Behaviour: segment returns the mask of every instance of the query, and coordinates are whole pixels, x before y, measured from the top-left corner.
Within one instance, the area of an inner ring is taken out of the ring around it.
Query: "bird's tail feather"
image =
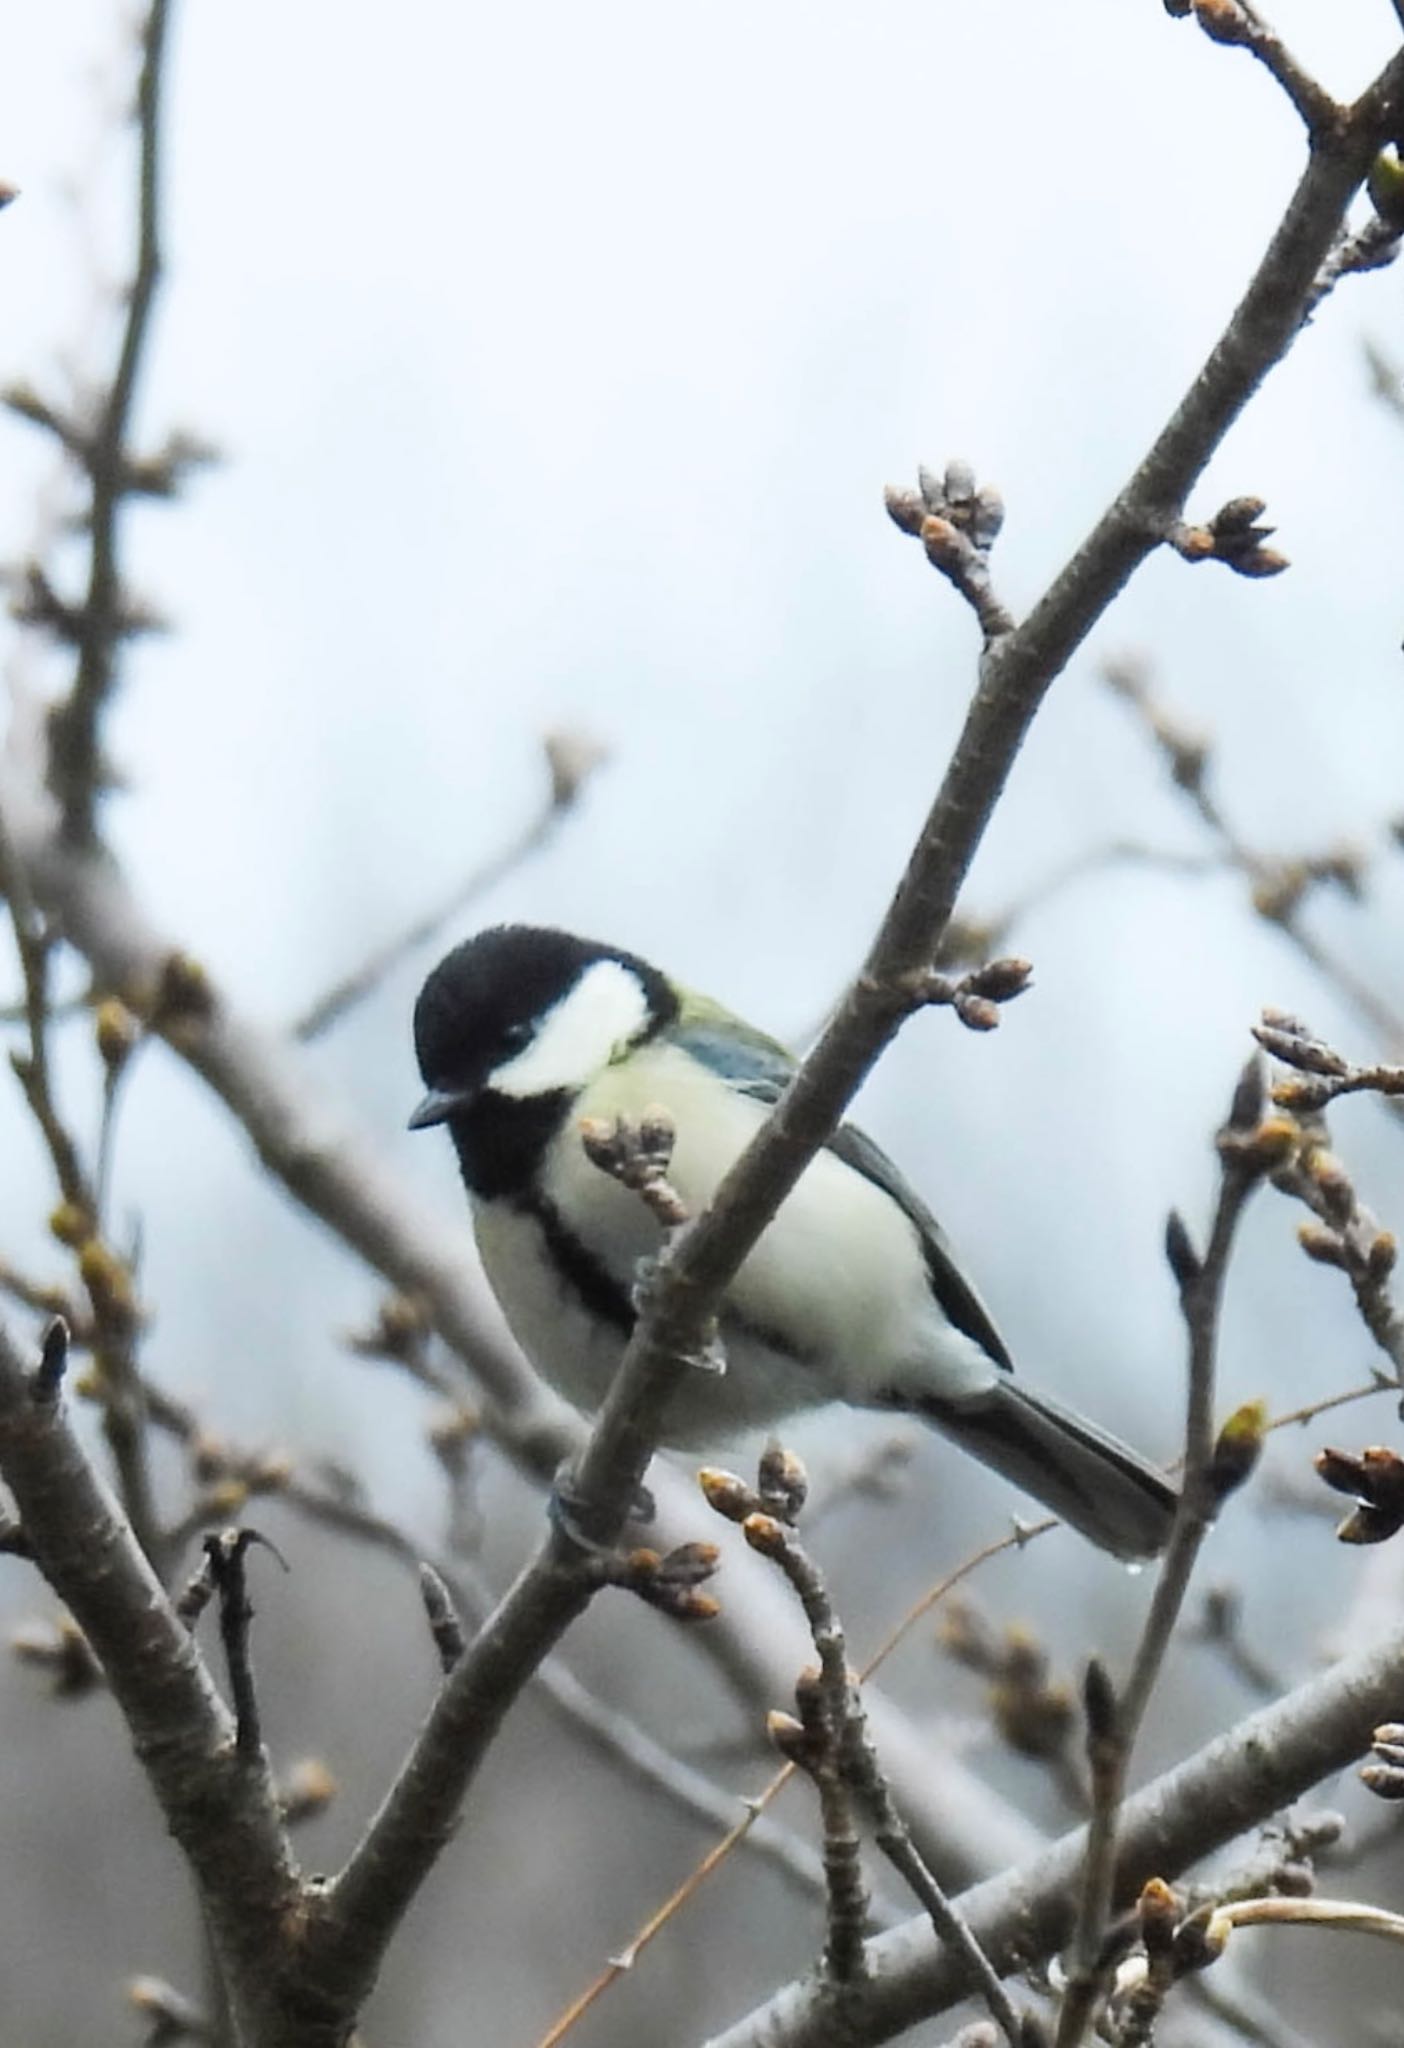
[[[980,1395],[957,1402],[923,1398],[916,1405],[921,1415],[972,1455],[1034,1497],[1100,1547],[1128,1560],[1155,1556],[1166,1544],[1177,1501],[1175,1489],[1154,1466],[1109,1433],[1009,1378],[1002,1377]]]

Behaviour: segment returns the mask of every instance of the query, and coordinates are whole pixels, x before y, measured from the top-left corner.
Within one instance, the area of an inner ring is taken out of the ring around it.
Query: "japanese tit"
[[[485,931],[451,952],[430,974],[415,1005],[415,1042],[426,1093],[410,1126],[448,1125],[467,1189],[481,1261],[513,1332],[534,1365],[579,1409],[599,1405],[635,1322],[631,1296],[640,1261],[658,1245],[658,1227],[642,1201],[591,1163],[581,1143],[580,1122],[666,1109],[677,1131],[669,1175],[690,1213],[700,1212],[789,1080],[795,1063],[783,1048],[712,1002],[681,988],[636,954],[552,929],[510,926]],[[811,1163],[727,1290],[718,1322],[728,1365],[723,1375],[693,1374],[676,1388],[664,1425],[669,1443],[711,1448],[740,1432],[831,1401],[919,1416],[1107,1550],[1129,1560],[1156,1554],[1166,1542],[1177,1496],[1153,1466],[1105,1431],[1019,1384],[1005,1346],[932,1215],[883,1153],[857,1129],[844,1125]]]

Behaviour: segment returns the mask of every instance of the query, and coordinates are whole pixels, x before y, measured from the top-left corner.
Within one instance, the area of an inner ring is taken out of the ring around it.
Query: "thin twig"
[[[247,1592],[247,1557],[250,1547],[262,1540],[251,1529],[229,1529],[206,1537],[205,1548],[219,1602],[219,1622],[235,1715],[237,1755],[246,1760],[259,1757],[262,1747],[261,1724],[251,1659],[250,1630],[254,1612]]]
[[[532,1683],[567,1724],[606,1758],[622,1767],[702,1825],[732,1827],[738,1803],[747,1809],[740,1831],[760,1859],[769,1863],[807,1898],[822,1895],[822,1869],[810,1846],[788,1829],[762,1819],[762,1801],[739,1798],[672,1753],[631,1717],[590,1690],[557,1658],[547,1658],[537,1669]],[[487,1588],[461,1560],[440,1556],[427,1566],[421,1549],[404,1530],[366,1506],[291,1476],[275,1494],[299,1515],[384,1550],[414,1571],[431,1571],[449,1592],[454,1605],[479,1626],[494,1604]],[[457,1650],[450,1662],[455,1666],[463,1653]]]
[[[89,1303],[92,1345],[101,1367],[98,1389],[102,1404],[104,1433],[110,1448],[124,1507],[139,1542],[159,1573],[164,1564],[147,1441],[144,1392],[135,1349],[138,1319],[128,1270],[99,1238],[100,1197],[58,1107],[49,1055],[50,1016],[48,974],[53,935],[45,929],[29,892],[28,879],[0,814],[0,892],[9,907],[24,983],[28,1044],[26,1056],[12,1055],[12,1064],[45,1145],[62,1200],[67,1240],[74,1247]]]
[[[896,1806],[867,1730],[860,1695],[856,1695],[848,1727],[849,1765],[872,1819],[876,1844],[912,1890],[941,1944],[963,1960],[971,1980],[1011,2048],[1020,2048],[1025,2036],[1022,2021],[1000,1978],[956,1904],[947,1895],[916,1848]]]
[[[794,1775],[797,1767],[788,1761],[749,1804],[746,1816],[730,1828],[635,1933],[630,1941],[571,2003],[537,2044],[537,2048],[557,2048],[578,2022],[621,1976],[633,1969],[642,1953],[663,1931],[737,1848]],[[927,1618],[951,1591],[996,1557],[1016,1549],[1060,1526],[1052,1518],[984,1545],[921,1593],[860,1670],[859,1681],[865,1684],[921,1622]]]
[[[705,1468],[699,1479],[710,1506],[730,1520],[739,1522],[749,1545],[780,1568],[802,1606],[819,1662],[818,1670],[804,1673],[795,1687],[799,1718],[771,1715],[771,1733],[787,1756],[811,1777],[820,1796],[829,1891],[829,1937],[825,1953],[826,1970],[843,1993],[865,1973],[861,1947],[862,1895],[858,1837],[851,1810],[851,1795],[857,1794],[873,1819],[878,1845],[916,1893],[939,1938],[960,1954],[1010,2048],[1022,2048],[1023,2024],[992,1966],[920,1855],[900,1817],[868,1731],[859,1685],[850,1671],[844,1631],[823,1575],[794,1530],[808,1492],[807,1474],[795,1455],[772,1444],[762,1457],[754,1490],[728,1474]]]
[[[1130,1903],[1152,1874],[1169,1880],[1246,1830],[1263,1822],[1365,1752],[1378,1717],[1391,1713],[1404,1689],[1404,1630],[1397,1630],[1246,1719],[1128,1798],[1123,1808],[1114,1899]],[[954,1901],[996,1971],[1030,1967],[1052,1955],[1065,1941],[1086,1849],[1086,1831],[1078,1829],[1030,1861],[973,1887]],[[869,1943],[870,1972],[845,2015],[853,2041],[876,2045],[940,2014],[971,1993],[964,1963],[937,1944],[924,1917]],[[710,2040],[711,2048],[833,2048],[832,2015],[815,1984],[800,1979],[777,1990],[765,2003]]]
[[[1261,1074],[1250,1069],[1236,1095],[1229,1125],[1220,1136],[1220,1188],[1209,1243],[1201,1261],[1171,1233],[1172,1265],[1176,1270],[1189,1347],[1184,1476],[1170,1538],[1125,1687],[1117,1696],[1104,1676],[1095,1686],[1090,1671],[1088,1695],[1092,1804],[1085,1863],[1067,1990],[1059,2016],[1055,2048],[1079,2048],[1103,1984],[1101,1953],[1115,1887],[1121,1810],[1135,1742],[1187,1592],[1194,1565],[1218,1504],[1209,1483],[1214,1444],[1213,1408],[1218,1321],[1231,1250],[1243,1208],[1262,1175],[1262,1164],[1246,1149],[1258,1120],[1263,1091]]]
[[[1144,660],[1123,656],[1104,664],[1103,678],[1116,693],[1133,707],[1148,735],[1164,758],[1173,784],[1181,793],[1218,849],[1218,863],[1239,873],[1247,884],[1255,913],[1273,927],[1389,1048],[1404,1047],[1404,1015],[1384,999],[1376,988],[1302,921],[1310,893],[1330,884],[1358,894],[1363,857],[1351,849],[1332,849],[1317,858],[1293,858],[1271,855],[1254,848],[1240,833],[1210,786],[1211,753],[1205,736],[1188,730],[1154,693]]]
[[[170,0],[151,0],[141,34],[142,56],[136,103],[138,134],[138,225],[136,257],[118,358],[95,431],[85,438],[81,452],[92,495],[87,515],[90,555],[87,589],[76,616],[78,663],[70,694],[50,716],[50,784],[63,809],[63,833],[73,843],[92,843],[101,772],[100,721],[115,675],[118,648],[131,623],[125,620],[118,556],[118,516],[134,485],[126,440],[162,267],[160,228],[163,68],[171,11]]]
[[[326,1033],[406,960],[433,940],[449,923],[547,845],[575,808],[588,777],[604,758],[602,750],[575,734],[549,734],[544,746],[551,779],[546,803],[523,830],[458,884],[447,895],[391,939],[373,950],[364,961],[308,1006],[289,1028],[292,1036],[305,1044]]]
[[[1345,112],[1289,51],[1279,35],[1263,18],[1251,0],[1228,0],[1228,5],[1214,12],[1229,20],[1236,13],[1243,26],[1238,31],[1218,33],[1215,39],[1235,43],[1249,50],[1275,78],[1301,118],[1313,140],[1324,135],[1343,119]]]

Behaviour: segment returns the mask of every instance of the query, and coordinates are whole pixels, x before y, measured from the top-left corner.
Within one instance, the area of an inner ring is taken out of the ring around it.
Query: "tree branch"
[[[551,786],[545,804],[523,830],[463,880],[452,891],[315,1000],[290,1027],[292,1036],[305,1044],[324,1034],[403,962],[435,937],[447,923],[548,844],[565,818],[575,809],[587,779],[605,758],[602,749],[580,735],[562,732],[547,734],[543,746]]]
[[[1242,408],[1296,337],[1314,281],[1374,153],[1397,121],[1404,80],[1402,51],[1330,134],[1319,138],[1302,179],[1242,301],[1172,419],[1094,530],[1026,619],[986,645],[974,698],[948,770],[867,961],[771,1116],[724,1181],[711,1206],[680,1240],[649,1313],[640,1319],[615,1383],[623,1397],[650,1377],[653,1353],[691,1349],[716,1301],[895,1034],[906,1012],[902,984],[931,965],[959,889],[1021,745],[1052,682],[1129,577],[1180,517],[1188,491]]]
[[[1130,1798],[1124,1808],[1113,1898],[1129,1904],[1150,1875],[1172,1878],[1360,1757],[1368,1748],[1375,1725],[1395,1712],[1404,1686],[1404,1631],[1398,1631],[1240,1723]],[[1002,1972],[1051,1957],[1066,1939],[1087,1835],[1081,1828],[1032,1861],[973,1887],[954,1902],[985,1953]],[[868,1943],[869,1979],[849,1995],[847,2048],[871,2048],[948,2009],[974,1989],[956,1956],[935,1944],[925,1920],[915,1920]],[[709,2043],[707,2048],[832,2048],[832,2014],[815,1984],[793,1983]]]
[[[203,975],[206,998],[199,1015],[178,1014],[165,1025],[168,1046],[217,1093],[249,1137],[270,1175],[393,1287],[424,1300],[432,1327],[490,1395],[483,1427],[522,1469],[548,1485],[563,1457],[583,1440],[579,1423],[540,1384],[507,1338],[469,1262],[466,1224],[444,1221],[421,1205],[322,1097],[302,1058],[240,1012],[219,985]],[[139,1015],[183,953],[153,930],[111,853],[70,846],[56,833],[41,778],[27,777],[13,730],[8,757],[0,761],[0,809],[38,897],[88,964],[99,986],[120,992]],[[878,1693],[867,1702],[889,1771],[924,1853],[948,1882],[958,1883],[1029,1852],[1035,1835],[1028,1822],[954,1757],[935,1758],[909,1718]],[[772,1700],[788,1686],[802,1651],[793,1616],[765,1575],[753,1574],[729,1587],[723,1617],[695,1641],[747,1704]],[[669,1468],[650,1480],[664,1530],[680,1538],[695,1523],[696,1491]]]
[[[27,1542],[47,1582],[68,1607],[101,1664],[168,1825],[195,1873],[236,2011],[258,2048],[292,2047],[292,2037],[265,2031],[275,2008],[275,1980],[300,1885],[265,1760],[238,1753],[233,1719],[221,1701],[195,1646],[127,1525],[89,1464],[54,1396],[45,1398],[6,1329],[0,1324],[0,1471],[14,1498]]]
[[[118,360],[95,433],[85,438],[81,460],[92,490],[86,521],[91,542],[88,587],[75,616],[78,660],[72,691],[50,716],[50,783],[63,808],[63,834],[77,843],[92,840],[94,808],[100,781],[100,719],[114,679],[117,650],[133,623],[125,615],[117,553],[118,517],[123,501],[133,488],[126,438],[162,264],[160,245],[161,117],[162,74],[171,9],[169,0],[152,0],[142,31],[142,60],[137,93],[138,157],[138,230],[136,258]]]
[[[1117,1871],[1117,1838],[1132,1752],[1183,1605],[1203,1540],[1220,1504],[1210,1480],[1214,1451],[1214,1396],[1218,1323],[1230,1256],[1242,1211],[1268,1163],[1252,1149],[1265,1098],[1261,1059],[1255,1054],[1236,1091],[1228,1125],[1219,1135],[1220,1189],[1209,1241],[1202,1262],[1194,1252],[1178,1215],[1172,1215],[1168,1239],[1188,1337],[1187,1401],[1183,1482],[1172,1529],[1125,1688],[1117,1698],[1099,1662],[1089,1669],[1086,1694],[1093,1802],[1071,1970],[1056,2037],[1056,2048],[1079,2048],[1103,1983],[1102,1949]]]

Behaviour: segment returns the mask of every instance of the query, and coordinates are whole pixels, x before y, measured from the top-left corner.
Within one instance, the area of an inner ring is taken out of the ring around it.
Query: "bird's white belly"
[[[574,1285],[562,1275],[548,1254],[541,1225],[533,1216],[503,1204],[479,1203],[474,1206],[475,1232],[484,1268],[515,1338],[536,1368],[569,1402],[588,1414],[598,1407],[623,1355],[624,1340],[619,1330],[587,1311]],[[771,1348],[745,1327],[723,1317],[722,1332],[727,1371],[721,1376],[696,1368],[684,1370],[670,1400],[663,1428],[663,1442],[676,1447],[720,1450],[731,1438],[838,1397],[823,1374]]]
[[[948,1325],[933,1298],[918,1233],[891,1198],[831,1153],[818,1155],[728,1289],[721,1331],[729,1367],[723,1380],[695,1373],[675,1391],[663,1440],[700,1446],[776,1422],[793,1411],[842,1399],[856,1405],[887,1401],[903,1389],[958,1399],[988,1385],[996,1369],[980,1347]],[[589,1311],[577,1285],[553,1261],[539,1220],[505,1203],[475,1204],[475,1228],[485,1270],[517,1340],[537,1368],[568,1400],[588,1412],[598,1406],[623,1352],[620,1329]],[[700,1213],[766,1112],[758,1102],[705,1087],[692,1063],[670,1049],[651,1060],[624,1062],[600,1077],[579,1107],[580,1114],[636,1117],[656,1102],[670,1110],[679,1133],[669,1174],[691,1214]],[[553,1143],[544,1192],[584,1244],[592,1260],[628,1298],[641,1260],[657,1248],[659,1233],[643,1203],[588,1162],[574,1117]]]

